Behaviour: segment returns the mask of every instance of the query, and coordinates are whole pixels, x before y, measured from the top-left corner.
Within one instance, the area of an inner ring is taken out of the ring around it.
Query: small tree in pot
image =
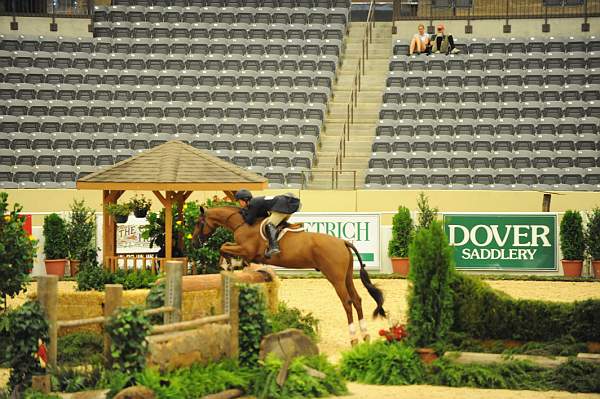
[[[393,216],[392,238],[389,242],[388,247],[388,254],[391,259],[392,263],[393,272],[404,276],[408,276],[409,268],[408,249],[414,232],[414,228],[409,209],[403,206],[399,206],[397,214]]]
[[[600,208],[596,207],[588,215],[588,221],[585,236],[587,251],[591,259],[593,272],[596,279],[600,279]]]
[[[57,213],[52,213],[44,218],[43,233],[45,239],[44,246],[44,251],[46,258],[45,262],[47,274],[52,274],[62,276],[63,277],[68,255],[68,239],[66,225],[63,219]]]
[[[74,200],[71,206],[71,211],[67,226],[69,248],[70,268],[71,276],[77,275],[80,263],[89,249],[95,247],[95,237],[96,229],[95,214],[94,210],[85,206],[85,202]]]
[[[560,227],[560,235],[561,249],[563,257],[561,261],[563,267],[563,271],[565,276],[577,277],[581,276],[585,247],[581,213],[578,211],[567,210],[564,215]]]

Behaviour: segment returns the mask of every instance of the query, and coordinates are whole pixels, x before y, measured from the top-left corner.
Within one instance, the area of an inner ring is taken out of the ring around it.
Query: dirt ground
[[[311,313],[320,320],[320,350],[335,362],[339,361],[342,352],[350,348],[346,317],[340,302],[330,284],[324,279],[282,279],[279,293],[280,299],[292,306]],[[403,387],[387,386],[374,386],[349,383],[350,394],[346,398],[365,399],[394,399],[398,398],[459,399],[515,399],[519,398],[543,399],[600,398],[600,394],[573,394],[566,392],[542,392],[455,388],[416,385]],[[600,299],[600,282],[576,282],[518,281],[489,281],[490,286],[517,298],[522,298],[569,302],[591,298]],[[402,322],[406,321],[407,307],[406,299],[408,286],[406,280],[379,279],[373,282],[383,290],[385,297],[384,307],[390,316],[388,320],[372,320],[370,316],[375,308],[375,304],[358,279],[355,284],[363,300],[363,307],[368,320],[368,330],[372,338],[377,339],[380,328],[387,328],[390,322],[397,320]],[[59,289],[65,291],[74,290],[74,282],[60,282]],[[25,300],[26,295],[22,295],[9,301],[9,307],[17,306]],[[0,370],[0,387],[4,385],[8,378],[7,370]],[[36,289],[33,284],[29,291]]]

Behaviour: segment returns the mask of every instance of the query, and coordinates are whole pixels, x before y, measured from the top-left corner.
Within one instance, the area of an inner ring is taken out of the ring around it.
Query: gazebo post
[[[110,258],[116,256],[116,223],[113,217],[106,210],[107,205],[116,203],[119,197],[123,194],[124,190],[103,190],[103,258],[104,268],[108,267],[112,272],[115,265],[111,264]]]
[[[172,234],[173,214],[172,207],[174,192],[167,190],[165,198],[165,247],[165,256],[168,260],[172,258]]]

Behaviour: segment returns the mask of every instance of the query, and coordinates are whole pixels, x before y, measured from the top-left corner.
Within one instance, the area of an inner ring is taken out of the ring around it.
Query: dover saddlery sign
[[[331,235],[352,242],[360,253],[365,266],[370,267],[379,267],[380,262],[379,245],[379,239],[380,223],[379,214],[367,213],[315,213],[301,212],[293,215],[289,222],[299,222],[304,223],[305,231],[322,233]],[[354,267],[359,268],[359,262],[355,258]]]
[[[532,213],[522,214],[492,213],[474,214],[459,213],[455,214],[444,214],[445,231],[449,240],[450,245],[454,246],[454,258],[457,268],[487,270],[542,270],[546,271],[557,270],[557,221],[556,214],[542,213],[536,214]]]

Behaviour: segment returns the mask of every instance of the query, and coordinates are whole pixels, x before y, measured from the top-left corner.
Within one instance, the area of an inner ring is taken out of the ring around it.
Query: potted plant
[[[117,223],[126,223],[131,210],[129,204],[123,204],[115,203],[113,204],[108,204],[106,207],[106,211],[112,215],[115,219]]]
[[[414,230],[414,228],[409,209],[401,205],[393,218],[392,237],[388,245],[388,254],[391,259],[392,263],[393,272],[404,276],[408,276],[409,268],[408,249]]]
[[[585,239],[587,251],[591,259],[592,269],[596,279],[600,279],[600,208],[596,206],[588,215],[588,221],[585,235]]]
[[[567,210],[564,215],[560,227],[560,240],[562,255],[563,257],[561,261],[563,268],[563,272],[565,276],[577,277],[581,276],[584,254],[584,238],[581,213],[578,211]]]
[[[66,225],[63,219],[57,213],[52,213],[44,218],[43,233],[45,239],[44,246],[46,273],[60,276],[64,276],[65,267],[67,262],[68,252],[68,239]]]
[[[79,266],[89,248],[95,248],[95,235],[96,231],[95,214],[94,210],[85,206],[85,202],[74,200],[71,206],[71,210],[67,226],[69,252],[70,276],[75,276],[79,270]]]
[[[151,207],[151,201],[142,195],[138,196],[136,195],[131,199],[129,203],[130,207],[133,211],[135,218],[145,218],[147,214]]]

